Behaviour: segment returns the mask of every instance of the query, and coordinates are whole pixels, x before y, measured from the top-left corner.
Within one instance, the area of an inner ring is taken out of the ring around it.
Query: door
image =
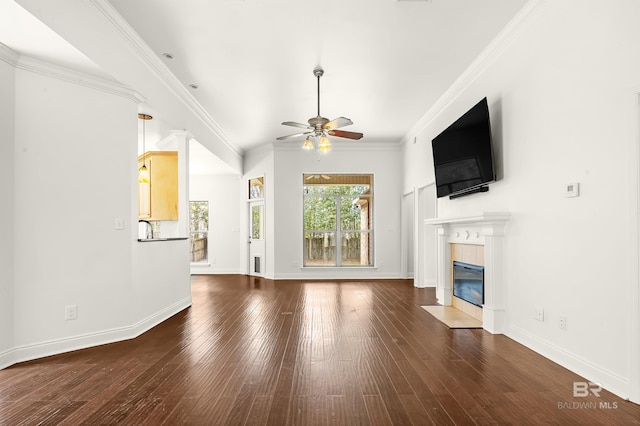
[[[264,276],[265,270],[265,231],[264,208],[264,200],[249,201],[249,251],[249,275],[256,276]]]
[[[402,199],[401,210],[402,214],[401,231],[402,244],[401,246],[402,268],[402,278],[414,278],[414,210],[415,210],[414,205],[415,204],[414,195],[415,191],[407,194],[403,195]]]

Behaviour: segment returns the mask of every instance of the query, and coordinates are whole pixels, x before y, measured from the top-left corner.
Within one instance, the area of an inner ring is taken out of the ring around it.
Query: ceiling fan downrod
[[[323,69],[321,68],[315,68],[313,72],[317,79],[317,117],[321,117],[320,114],[320,77],[322,77],[324,73]]]

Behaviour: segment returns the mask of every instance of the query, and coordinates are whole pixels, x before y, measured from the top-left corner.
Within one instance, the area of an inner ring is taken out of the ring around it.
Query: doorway
[[[249,232],[248,245],[248,274],[252,276],[264,277],[265,273],[265,249],[266,245],[265,240],[265,214],[264,191],[264,177],[249,179],[249,191],[248,196],[249,200],[248,207],[248,228]]]
[[[249,263],[249,275],[264,277],[265,255],[264,210],[264,200],[252,201],[249,204]]]

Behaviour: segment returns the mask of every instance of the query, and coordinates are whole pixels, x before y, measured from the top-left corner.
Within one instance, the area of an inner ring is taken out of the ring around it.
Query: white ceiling
[[[408,136],[408,132],[525,4],[526,0],[243,0],[110,0],[108,1],[159,57],[170,52],[174,60],[162,59],[167,66],[184,85],[197,84],[199,88],[190,92],[228,136],[230,143],[239,153],[274,141],[277,136],[297,133],[299,129],[280,125],[284,121],[305,122],[316,115],[316,81],[312,70],[318,65],[326,71],[321,81],[321,115],[330,119],[344,115],[355,123],[343,130],[365,133],[361,143],[398,143]],[[26,12],[12,0],[0,0],[0,42],[20,53],[100,75],[101,71],[95,64]]]

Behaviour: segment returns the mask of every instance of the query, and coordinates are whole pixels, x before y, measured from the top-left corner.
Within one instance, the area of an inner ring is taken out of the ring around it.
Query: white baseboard
[[[417,288],[435,288],[436,286],[436,282],[434,281],[425,281],[427,282],[420,283],[414,286]]]
[[[58,339],[21,346],[0,353],[0,370],[17,363],[87,348],[135,338],[191,305],[193,300],[189,296],[129,326],[122,327]]]
[[[364,280],[389,279],[404,279],[399,272],[375,275],[375,267],[371,268],[358,268],[354,267],[353,270],[344,270],[345,268],[319,267],[315,268],[311,267],[308,271],[303,270],[298,273],[288,273],[266,274],[265,277],[270,279],[279,280]],[[371,271],[371,275],[366,273]]]
[[[227,270],[229,271],[221,270],[213,270],[209,268],[205,267],[195,266],[190,267],[190,274],[193,275],[241,275],[245,273],[235,270]]]
[[[540,338],[527,331],[516,326],[510,325],[505,335],[512,339],[558,364],[594,383],[598,384],[608,391],[624,399],[629,399],[630,391],[630,383],[627,378],[621,377],[570,352],[550,342]],[[572,398],[572,383],[567,383],[567,398]]]

